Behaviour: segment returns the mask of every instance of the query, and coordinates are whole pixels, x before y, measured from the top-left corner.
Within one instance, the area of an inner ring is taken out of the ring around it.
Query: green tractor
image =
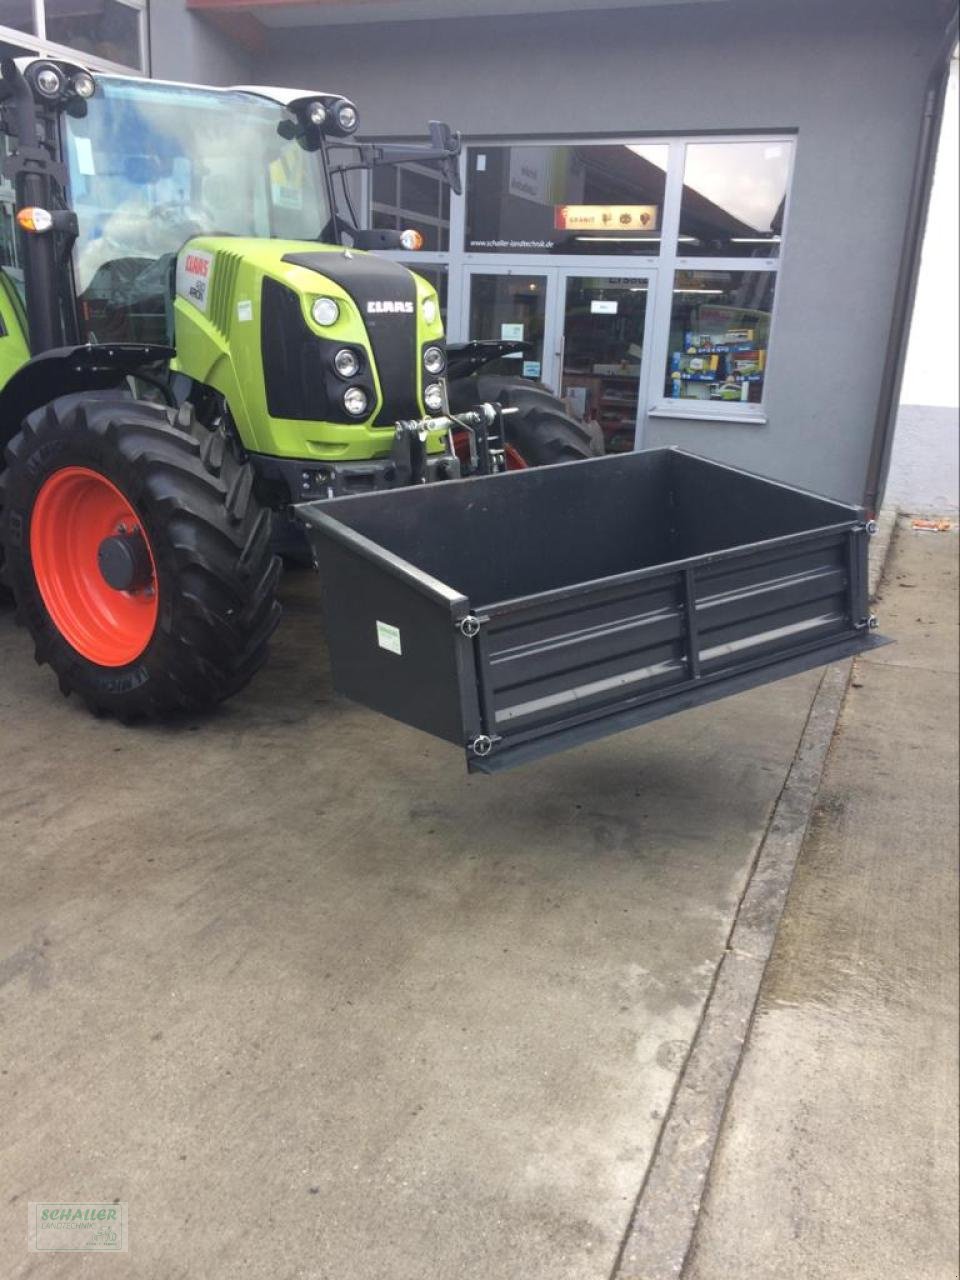
[[[4,177],[13,184],[16,237],[5,237],[0,286],[0,590],[11,593],[41,662],[51,665],[65,694],[77,693],[94,712],[132,719],[211,706],[242,688],[262,664],[279,617],[280,551],[293,558],[310,553],[293,515],[298,503],[488,472],[586,458],[603,451],[597,436],[542,386],[483,370],[518,344],[445,342],[438,295],[426,279],[368,250],[416,247],[405,233],[356,229],[346,175],[354,169],[413,160],[434,165],[457,187],[460,140],[444,125],[432,123],[430,144],[404,147],[359,143],[356,106],[341,95],[263,88],[214,89],[92,74],[60,59],[2,63],[0,97]]]

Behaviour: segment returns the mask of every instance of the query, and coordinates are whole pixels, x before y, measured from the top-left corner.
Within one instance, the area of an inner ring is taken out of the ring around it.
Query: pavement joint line
[[[680,1280],[693,1246],[707,1181],[784,908],[815,805],[827,759],[851,679],[853,659],[826,667],[812,700],[800,739],[756,854],[695,1033],[610,1274],[610,1280]],[[873,600],[882,580],[897,522],[895,506],[882,510],[870,565],[869,592]]]

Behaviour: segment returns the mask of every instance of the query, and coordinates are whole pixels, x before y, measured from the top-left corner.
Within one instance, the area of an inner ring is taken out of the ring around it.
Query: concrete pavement
[[[0,615],[0,1040],[3,1044],[0,1243],[6,1277],[130,1276],[142,1280],[607,1280],[766,826],[802,732],[820,673],[813,672],[493,779],[465,777],[460,753],[331,696],[319,631],[319,601],[311,576],[288,583],[288,613],[272,664],[247,694],[197,725],[126,730],[64,703],[7,612]],[[29,1255],[25,1243],[29,1200],[126,1201],[131,1252],[125,1257]]]
[[[956,1280],[957,1272],[957,537],[914,532],[901,520],[877,607],[883,630],[898,642],[856,663],[854,680],[832,747],[810,833],[801,857],[716,1156],[686,1280],[878,1280]]]

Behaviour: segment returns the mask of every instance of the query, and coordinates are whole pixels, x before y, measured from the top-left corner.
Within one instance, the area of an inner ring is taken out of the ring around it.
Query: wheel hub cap
[[[129,532],[120,532],[103,539],[98,550],[98,565],[104,581],[116,591],[129,591],[142,590],[150,585],[153,574],[152,560],[145,540],[139,529]]]

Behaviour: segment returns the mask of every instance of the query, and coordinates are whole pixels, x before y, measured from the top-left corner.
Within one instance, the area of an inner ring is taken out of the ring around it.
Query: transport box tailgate
[[[860,652],[881,641],[872,631],[867,602],[867,526],[863,511],[675,449],[657,449],[582,462],[298,506],[319,563],[334,683],[340,693],[465,748],[469,769],[492,773],[737,691]]]

